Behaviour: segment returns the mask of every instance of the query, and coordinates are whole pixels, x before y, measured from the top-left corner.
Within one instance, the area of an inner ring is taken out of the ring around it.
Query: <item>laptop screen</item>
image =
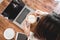
[[[22,0],[19,0],[19,1],[18,0],[16,1],[16,0],[12,0],[12,2],[7,6],[7,8],[4,10],[4,12],[2,13],[4,16],[8,17],[8,19],[9,19],[13,21],[20,12],[24,8],[25,5]],[[18,1],[18,2],[17,2]],[[19,3],[18,3],[19,2]]]

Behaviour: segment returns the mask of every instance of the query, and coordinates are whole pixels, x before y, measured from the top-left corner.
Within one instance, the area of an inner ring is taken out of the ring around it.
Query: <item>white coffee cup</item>
[[[28,15],[27,20],[28,22],[32,24],[36,22],[37,18],[33,15]]]

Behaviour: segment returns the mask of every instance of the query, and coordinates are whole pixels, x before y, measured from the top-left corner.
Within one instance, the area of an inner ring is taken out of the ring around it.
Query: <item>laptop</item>
[[[34,11],[35,10],[26,5],[25,4],[22,0],[13,0],[9,5],[4,11],[2,14],[6,17],[8,17],[8,20],[9,18],[12,22],[13,20],[13,23],[17,25],[18,27],[22,28],[22,25],[24,20],[28,14]]]
[[[22,29],[23,28],[23,24],[22,26],[23,22],[29,13],[35,12],[34,11],[34,10],[28,6],[26,4],[23,8],[13,21],[14,25],[15,24]]]

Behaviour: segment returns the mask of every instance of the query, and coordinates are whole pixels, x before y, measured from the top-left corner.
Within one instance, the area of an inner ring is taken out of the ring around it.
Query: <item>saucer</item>
[[[7,28],[4,32],[4,38],[6,39],[10,39],[14,38],[15,34],[15,31],[11,28]]]

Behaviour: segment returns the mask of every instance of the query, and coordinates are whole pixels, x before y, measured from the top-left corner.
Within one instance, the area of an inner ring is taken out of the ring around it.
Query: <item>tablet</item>
[[[18,32],[16,35],[16,39],[14,40],[27,40],[28,38],[25,34],[21,33]]]

